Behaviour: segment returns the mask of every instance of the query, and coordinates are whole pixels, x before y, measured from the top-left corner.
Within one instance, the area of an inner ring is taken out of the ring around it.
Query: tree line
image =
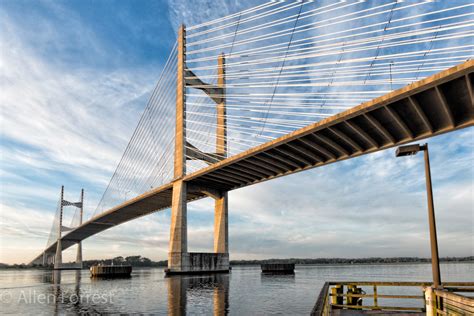
[[[335,264],[384,264],[407,263],[427,263],[431,262],[431,258],[407,257],[391,257],[387,258],[379,257],[371,257],[367,258],[300,258],[278,259],[250,260],[230,260],[231,266],[244,265],[259,265],[265,263],[282,263],[305,264],[326,264],[330,265]],[[99,264],[108,265],[129,265],[133,267],[167,267],[167,260],[157,261],[153,261],[148,258],[137,255],[124,257],[120,256],[109,259],[101,259],[87,260],[83,261],[83,267],[88,269],[91,266]],[[440,262],[474,262],[474,256],[466,257],[444,257],[440,258]],[[13,264],[12,265],[0,263],[0,269],[12,269],[35,268],[39,268],[43,266],[39,265]]]

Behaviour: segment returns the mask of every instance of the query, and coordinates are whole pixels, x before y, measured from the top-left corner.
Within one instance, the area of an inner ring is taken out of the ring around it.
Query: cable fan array
[[[225,86],[228,156],[234,155],[298,129],[472,58],[474,46],[473,2],[469,1],[432,2],[428,1],[406,2],[391,1],[373,2],[356,1],[324,2],[276,2],[267,3],[227,16],[186,28],[186,66],[211,88],[217,83],[217,60],[220,53],[225,55]],[[153,188],[169,182],[173,176],[173,167],[177,50],[175,45],[172,51],[135,131],[109,184],[94,214],[98,214]],[[214,153],[216,145],[217,112],[215,102],[202,91],[188,86],[186,90],[186,141],[204,153]],[[196,171],[208,165],[202,161],[190,160],[187,164],[188,173]],[[209,159],[217,161],[215,155],[209,155]]]
[[[346,1],[326,4],[318,2],[271,2],[230,16],[187,28],[186,41],[186,66],[212,88],[216,79],[216,61],[219,54],[225,53],[226,100],[229,155],[231,156],[352,107],[471,58],[473,54],[473,16],[472,3],[453,2],[444,4],[428,2],[379,2],[375,5],[361,1]],[[212,100],[196,89],[187,89],[187,141],[205,152],[213,152],[215,145],[216,111]],[[206,164],[193,161],[188,169],[192,172],[202,168]]]

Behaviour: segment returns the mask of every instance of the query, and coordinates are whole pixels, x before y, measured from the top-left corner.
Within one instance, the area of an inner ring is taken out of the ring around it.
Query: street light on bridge
[[[440,286],[441,282],[439,263],[438,248],[434,207],[431,177],[429,157],[428,145],[427,143],[423,145],[416,144],[412,145],[400,146],[396,151],[396,157],[415,155],[420,151],[424,151],[425,171],[426,184],[428,205],[428,213],[430,233],[431,255],[432,263],[433,283],[436,288]]]

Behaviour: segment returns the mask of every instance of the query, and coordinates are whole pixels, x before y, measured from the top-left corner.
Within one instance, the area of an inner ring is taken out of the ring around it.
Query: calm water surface
[[[296,266],[295,275],[279,275],[273,276],[261,275],[259,266],[243,267],[234,267],[230,274],[199,276],[183,276],[165,278],[162,268],[141,269],[135,268],[130,278],[122,279],[91,279],[87,270],[79,271],[8,270],[0,271],[0,314],[32,314],[37,315],[91,313],[140,313],[166,314],[170,311],[179,314],[217,314],[250,315],[279,314],[309,314],[324,282],[330,280],[337,281],[366,280],[389,281],[429,281],[431,276],[431,266],[427,264],[401,264],[397,265],[341,265],[337,266],[321,265]],[[441,265],[443,281],[474,281],[474,263],[453,263]],[[415,294],[421,294],[415,289],[408,289],[405,293],[415,290]]]

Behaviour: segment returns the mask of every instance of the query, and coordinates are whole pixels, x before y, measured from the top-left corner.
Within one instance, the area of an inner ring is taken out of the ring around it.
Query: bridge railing
[[[447,282],[443,283],[443,289],[431,289],[432,282],[390,282],[368,281],[351,281],[349,282],[326,282],[323,287],[312,311],[312,315],[322,316],[325,315],[331,315],[333,310],[339,309],[354,310],[403,311],[425,313],[428,315],[446,315],[454,312],[462,315],[467,314],[474,313],[474,299],[460,294],[462,292],[474,292],[474,282]]]

